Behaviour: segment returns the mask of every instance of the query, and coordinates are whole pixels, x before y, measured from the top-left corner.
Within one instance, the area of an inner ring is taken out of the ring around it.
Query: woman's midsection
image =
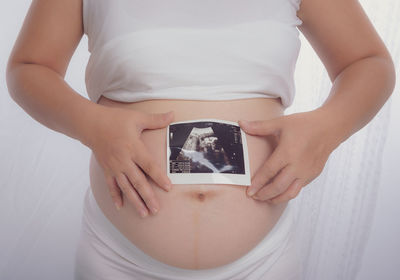
[[[147,174],[146,177],[159,202],[160,209],[157,214],[141,218],[133,205],[124,198],[124,205],[120,211],[116,210],[112,200],[101,168],[92,153],[90,165],[90,173],[91,187],[95,198],[105,215],[130,241],[147,254],[158,260],[170,265],[188,269],[201,269],[212,268],[229,263],[241,257],[257,245],[273,227],[286,207],[286,203],[275,205],[250,198],[246,195],[247,186],[223,184],[174,184],[170,192],[163,191]],[[276,99],[265,98],[217,101],[177,100],[166,99],[162,100],[149,100],[132,103],[125,103],[113,101],[102,96],[98,103],[107,106],[122,107],[149,113],[160,113],[174,110],[174,121],[179,121],[203,118],[212,118],[231,121],[245,120],[270,119],[283,114],[282,104]],[[271,136],[255,136],[246,134],[251,177],[268,157],[276,145]],[[154,160],[166,174],[166,128],[142,131],[141,138]]]

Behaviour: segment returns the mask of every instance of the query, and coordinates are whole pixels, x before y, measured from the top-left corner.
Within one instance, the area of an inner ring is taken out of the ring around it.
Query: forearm
[[[104,109],[103,106],[90,101],[77,93],[70,87],[58,73],[47,67],[36,64],[21,64],[23,63],[14,66],[7,74],[7,81],[8,89],[13,100],[34,119],[49,128],[56,131],[78,140],[86,145],[90,127],[95,118],[94,116]]]
[[[358,61],[345,68],[336,78],[333,83],[329,96],[325,101],[323,105],[316,110],[321,113],[321,117],[328,126],[335,134],[338,144],[344,141],[368,123],[377,113],[389,97],[393,91],[395,83],[395,70],[391,59],[385,58],[378,56],[373,56]]]

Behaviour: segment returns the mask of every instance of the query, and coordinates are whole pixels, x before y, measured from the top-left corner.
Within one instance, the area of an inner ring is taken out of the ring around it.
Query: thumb
[[[276,119],[264,120],[259,120],[251,121],[239,120],[238,122],[241,128],[247,133],[253,135],[278,135],[279,132],[281,128],[280,118],[274,118]]]
[[[145,129],[155,129],[162,128],[168,125],[173,119],[174,114],[172,110],[168,112],[164,113],[153,113],[147,114],[143,117],[142,122],[142,128]]]

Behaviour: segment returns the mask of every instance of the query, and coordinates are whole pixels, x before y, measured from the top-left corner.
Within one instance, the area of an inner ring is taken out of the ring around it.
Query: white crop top
[[[296,27],[303,22],[296,16],[301,0],[83,0],[83,19],[84,31],[88,38],[89,60],[86,68],[85,79],[88,96],[91,100],[97,103],[101,95],[120,102],[133,102],[152,99],[220,100],[263,97],[270,98],[280,97],[284,107],[291,105],[294,97],[294,71],[300,47],[299,31]]]

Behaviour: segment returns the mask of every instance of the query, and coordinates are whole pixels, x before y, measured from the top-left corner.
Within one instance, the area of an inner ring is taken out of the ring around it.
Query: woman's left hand
[[[327,124],[332,121],[319,110],[310,111],[281,116],[274,119],[266,120],[259,120],[251,121],[247,124],[239,119],[239,125],[247,134],[264,136],[273,135],[277,138],[278,145],[262,166],[258,169],[252,178],[252,185],[248,187],[247,194],[258,200],[267,201],[275,204],[285,202],[296,197],[302,188],[308,184],[313,180],[321,173],[330,154],[341,142],[339,132]]]

